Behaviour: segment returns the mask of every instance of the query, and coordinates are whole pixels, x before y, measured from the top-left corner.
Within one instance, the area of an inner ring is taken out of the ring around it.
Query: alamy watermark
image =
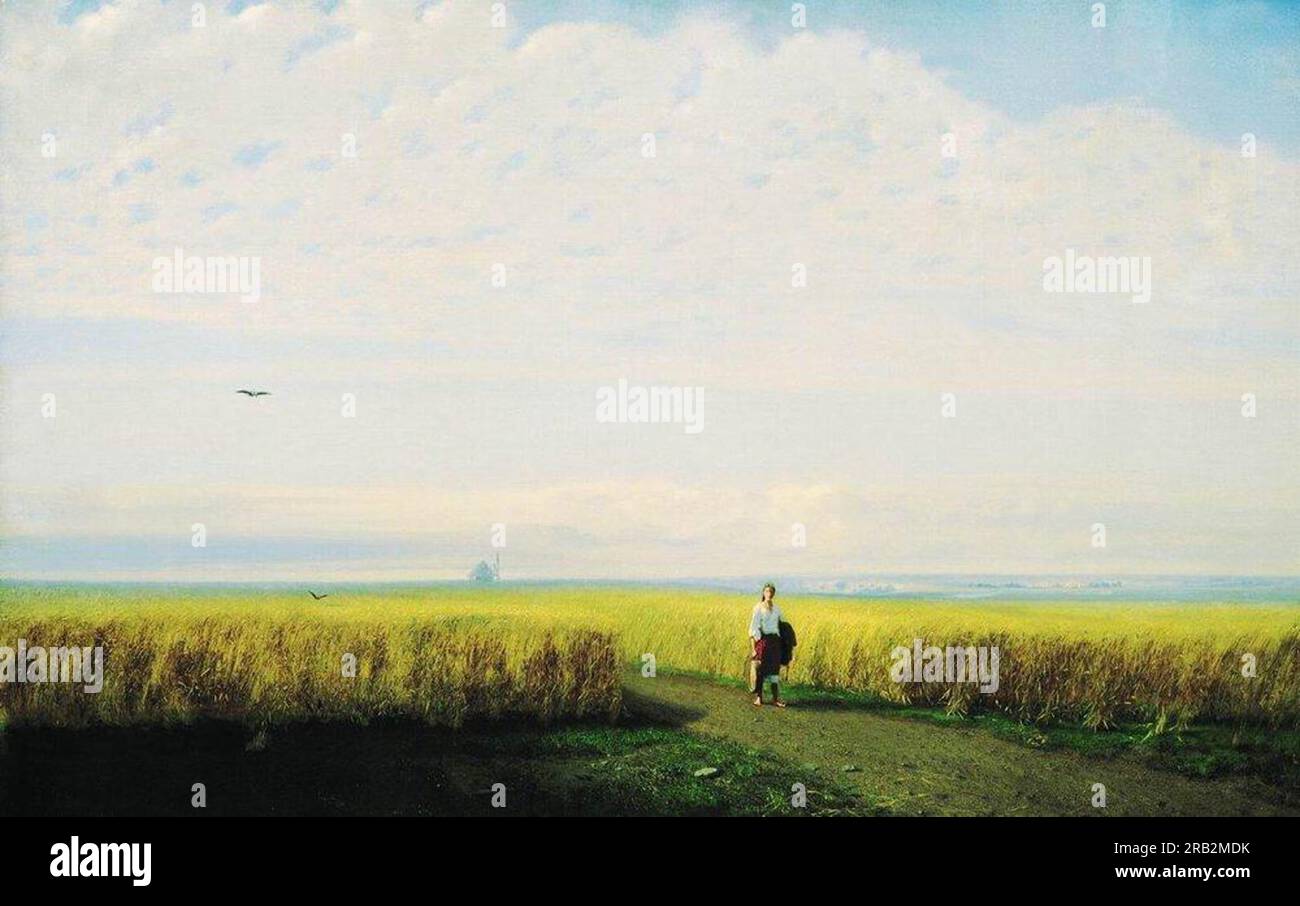
[[[1152,282],[1151,257],[1124,256],[1118,257],[1077,255],[1074,249],[1067,248],[1064,256],[1048,256],[1043,263],[1043,290],[1051,293],[1130,294],[1132,303],[1145,303],[1151,300]]]
[[[84,647],[55,647],[29,646],[26,639],[19,638],[16,647],[0,646],[0,683],[35,684],[59,683],[70,684],[81,683],[84,692],[94,694],[102,691],[104,676],[103,663],[104,655],[102,646]]]
[[[995,694],[999,687],[999,670],[1000,654],[997,646],[925,646],[923,639],[915,638],[912,648],[900,645],[891,650],[892,664],[890,670],[891,679],[896,683],[977,683],[982,694]]]
[[[238,256],[186,256],[182,248],[176,247],[171,257],[159,256],[154,259],[152,287],[155,293],[172,294],[239,294],[242,302],[251,303],[260,300],[260,257]]]
[[[69,843],[55,843],[50,850],[51,860],[50,871],[51,877],[113,877],[130,878],[133,886],[140,887],[148,886],[151,882],[151,843],[103,843],[81,842],[79,836],[71,836]]]
[[[602,386],[597,389],[596,422],[601,423],[659,423],[682,424],[686,434],[699,434],[703,431],[702,413],[704,388],[685,386],[648,386],[630,385],[626,378],[620,378],[615,386]]]

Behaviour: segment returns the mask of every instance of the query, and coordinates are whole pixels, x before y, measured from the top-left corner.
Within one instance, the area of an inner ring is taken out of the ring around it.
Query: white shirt
[[[754,607],[750,625],[749,634],[752,639],[759,640],[764,635],[772,635],[779,634],[779,624],[782,618],[779,606],[773,601],[770,611],[760,602]]]

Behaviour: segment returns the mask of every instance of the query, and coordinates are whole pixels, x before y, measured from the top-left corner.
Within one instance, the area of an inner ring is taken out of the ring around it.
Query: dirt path
[[[1277,793],[1253,777],[1199,781],[1147,768],[1128,757],[1105,760],[1090,759],[1071,752],[1035,750],[994,736],[984,730],[936,726],[841,703],[799,702],[786,709],[755,708],[742,690],[695,677],[663,675],[648,679],[632,673],[625,682],[626,705],[634,714],[773,752],[821,776],[854,788],[867,802],[895,814],[914,815],[1300,815],[1300,811],[1277,804]],[[1091,805],[1095,782],[1106,786],[1107,807],[1102,810]]]

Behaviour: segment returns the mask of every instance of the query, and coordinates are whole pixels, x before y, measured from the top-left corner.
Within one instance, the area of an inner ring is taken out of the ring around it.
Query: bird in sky
[[[328,593],[322,594],[318,594],[311,590],[309,590],[309,594],[313,597],[314,600],[320,600],[329,596]]]
[[[268,395],[270,395],[269,391],[241,389],[236,391],[236,393],[246,395],[252,398]]]

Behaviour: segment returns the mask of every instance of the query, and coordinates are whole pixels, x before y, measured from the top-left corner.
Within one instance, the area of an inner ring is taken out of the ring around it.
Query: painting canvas
[[[346,816],[1255,817],[1300,815],[1300,311],[1300,20],[1287,2],[806,3],[396,0],[50,0],[0,9],[0,387],[0,815]]]

